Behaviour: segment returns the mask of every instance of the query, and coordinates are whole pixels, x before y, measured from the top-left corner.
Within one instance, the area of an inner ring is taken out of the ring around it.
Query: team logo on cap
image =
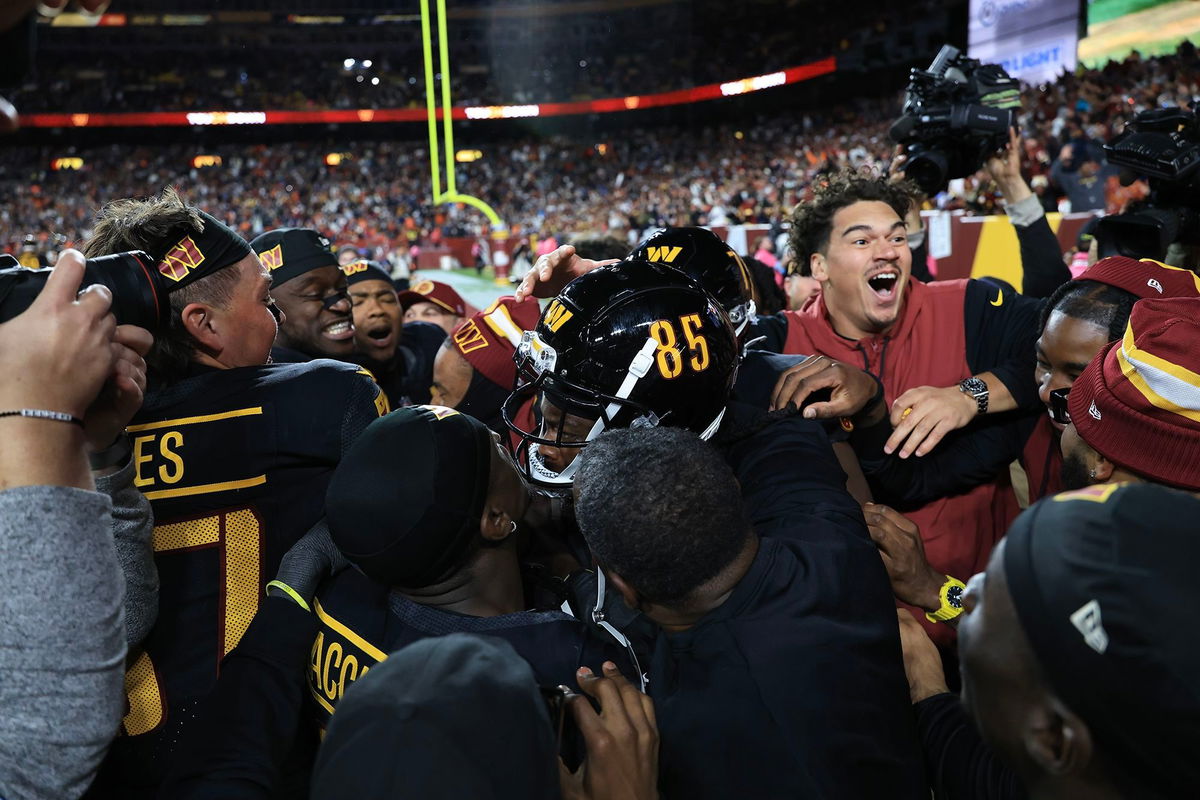
[[[1102,415],[1100,411],[1093,400],[1090,405],[1088,412],[1090,416],[1097,420],[1102,420]]]
[[[413,286],[411,290],[416,293],[424,295],[430,294],[435,288],[434,282],[430,280],[424,280]]]
[[[1160,282],[1152,278],[1147,281],[1147,285],[1152,288],[1156,290],[1160,294],[1162,294],[1164,290]]]
[[[461,354],[466,354],[487,347],[489,343],[474,319],[467,321],[454,332],[453,339]]]
[[[1083,635],[1085,643],[1098,653],[1102,654],[1106,651],[1109,641],[1109,637],[1102,624],[1101,611],[1098,601],[1093,599],[1070,615],[1071,622]]]
[[[283,261],[281,249],[281,244],[277,244],[276,246],[259,254],[259,257],[263,265],[270,271],[274,271],[283,266]]]
[[[171,249],[157,266],[159,272],[165,276],[177,282],[199,267],[205,260],[205,256],[190,236],[186,236]]]
[[[367,270],[369,265],[364,261],[357,261],[341,266],[341,269],[347,277]]]

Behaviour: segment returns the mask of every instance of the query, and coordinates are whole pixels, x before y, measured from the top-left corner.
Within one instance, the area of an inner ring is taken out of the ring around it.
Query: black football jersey
[[[364,576],[355,569],[347,569],[325,581],[314,600],[313,609],[321,625],[312,648],[308,680],[314,721],[323,730],[345,690],[392,652],[426,637],[462,632],[503,638],[529,663],[540,686],[575,685],[575,670],[586,665],[598,672],[604,661],[612,660],[627,676],[636,674],[624,650],[599,638],[581,622],[561,611],[524,611],[493,617],[473,617],[419,605]]]
[[[132,437],[137,486],[151,502],[155,520],[153,542],[160,585],[158,618],[140,654],[133,654],[126,678],[129,708],[104,773],[132,797],[132,786],[153,786],[163,778],[175,741],[217,681],[221,659],[236,645],[257,611],[266,583],[276,575],[283,554],[323,515],[326,486],[343,452],[370,422],[389,410],[386,397],[368,374],[355,365],[328,360],[220,370],[197,367],[188,379],[151,393],[127,432]]]

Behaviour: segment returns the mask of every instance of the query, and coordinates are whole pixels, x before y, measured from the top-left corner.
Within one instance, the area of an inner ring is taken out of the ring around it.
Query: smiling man
[[[278,305],[284,311],[285,319],[279,328],[276,345],[272,352],[272,359],[277,362],[300,362],[318,358],[348,360],[355,348],[353,325],[345,275],[341,271],[328,239],[312,229],[281,228],[260,235],[251,242],[252,247],[272,276],[272,291]]]
[[[919,386],[950,387],[943,403],[965,424],[992,405],[1038,407],[1036,388],[1031,381],[1039,304],[984,281],[964,280],[924,283],[913,278],[905,219],[914,200],[905,185],[854,172],[831,174],[810,201],[797,206],[791,221],[791,245],[801,273],[819,281],[822,290],[801,309],[759,320],[757,328],[786,353],[819,354],[861,367],[881,380],[889,407],[908,390]],[[1005,469],[993,480],[964,493],[936,499],[906,514],[921,527],[929,561],[948,574],[972,574],[983,568],[992,547],[1019,510]],[[921,442],[937,422],[931,417],[912,433],[911,442]],[[894,419],[904,409],[892,409]]]

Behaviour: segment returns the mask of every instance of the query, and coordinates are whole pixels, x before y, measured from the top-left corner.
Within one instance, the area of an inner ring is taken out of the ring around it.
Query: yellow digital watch
[[[939,595],[940,607],[932,613],[926,613],[926,618],[931,622],[945,622],[954,619],[963,612],[963,594],[966,588],[964,583],[950,575],[939,589]]]

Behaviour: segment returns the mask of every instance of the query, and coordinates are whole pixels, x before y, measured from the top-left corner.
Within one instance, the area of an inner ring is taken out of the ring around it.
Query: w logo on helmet
[[[664,262],[669,264],[674,262],[683,249],[681,245],[672,247],[666,246],[651,246],[647,248],[648,260],[652,262]]]
[[[556,332],[568,321],[572,318],[573,312],[569,311],[560,301],[556,299],[550,304],[545,313],[542,322],[551,332]]]
[[[198,247],[190,236],[186,236],[172,248],[158,265],[158,271],[165,276],[177,282],[183,279],[193,270],[197,269],[205,261],[205,256]]]

